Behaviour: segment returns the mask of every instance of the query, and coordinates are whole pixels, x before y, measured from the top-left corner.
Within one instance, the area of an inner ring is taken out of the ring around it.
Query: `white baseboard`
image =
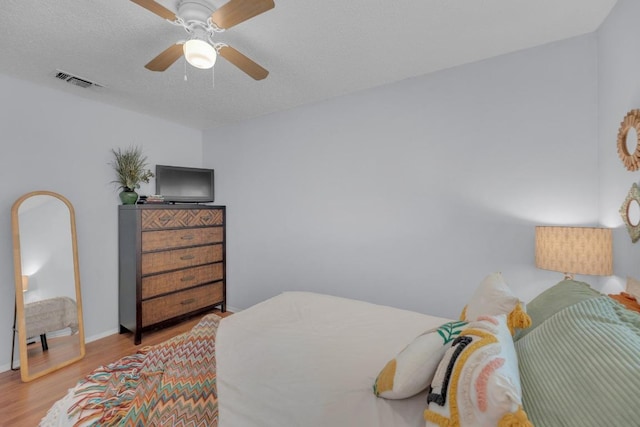
[[[102,338],[119,333],[119,328],[108,330],[85,338],[85,343],[93,342]],[[11,369],[10,363],[0,365],[0,373],[8,371]],[[242,311],[242,309],[234,307],[227,306],[227,311],[235,313]]]
[[[92,342],[105,337],[119,333],[119,329],[117,327],[116,329],[108,330],[85,338],[85,343],[87,343]]]
[[[228,306],[226,307],[227,311],[229,311],[233,313],[236,313],[242,311],[242,309],[234,307]]]
[[[86,338],[84,343],[88,343],[112,335],[116,334],[120,331],[117,327],[116,329],[109,330]],[[0,365],[0,373],[8,371],[11,369],[11,365],[12,364],[9,363]],[[13,363],[19,365],[19,360],[17,360]],[[64,335],[63,333],[59,335]]]

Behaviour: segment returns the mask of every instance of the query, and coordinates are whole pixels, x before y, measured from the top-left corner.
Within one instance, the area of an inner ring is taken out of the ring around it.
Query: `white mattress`
[[[303,292],[287,292],[222,320],[216,337],[217,378],[220,427],[270,426],[285,427],[301,426],[308,427],[318,426],[327,427],[424,426],[423,412],[426,407],[426,391],[409,399],[393,401],[375,397],[372,388],[375,378],[383,366],[419,334],[450,320],[348,299]]]

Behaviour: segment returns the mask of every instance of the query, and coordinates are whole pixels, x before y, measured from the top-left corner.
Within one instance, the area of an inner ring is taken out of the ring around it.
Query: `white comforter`
[[[426,407],[426,391],[410,399],[392,401],[375,397],[371,387],[383,366],[419,334],[450,320],[407,311],[343,298],[304,292],[287,292],[226,318],[221,322],[216,339],[217,377],[220,427],[270,426],[285,427],[304,426],[341,427],[424,426],[423,412]]]

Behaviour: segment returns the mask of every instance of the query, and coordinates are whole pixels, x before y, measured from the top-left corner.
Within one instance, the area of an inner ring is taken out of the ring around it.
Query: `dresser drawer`
[[[223,263],[218,263],[185,269],[174,272],[142,277],[142,299],[146,299],[158,295],[174,291],[186,289],[200,284],[223,279]]]
[[[224,312],[226,308],[225,246],[226,206],[185,204],[165,205],[143,204],[139,205],[122,205],[118,207],[119,284],[118,289],[120,332],[128,330],[134,333],[134,343],[141,344],[143,331],[181,321],[191,314],[218,306]]]
[[[223,242],[223,229],[220,227],[207,227],[205,228],[195,228],[155,231],[146,231],[142,232],[142,252],[166,249]]]
[[[195,266],[221,261],[223,258],[222,244],[212,245],[159,252],[145,253],[141,254],[141,270],[143,275],[145,275]]]
[[[224,223],[223,209],[154,209],[152,210],[145,210],[141,212],[142,216],[142,230],[164,229],[168,228],[189,227],[220,225]]]
[[[144,327],[206,307],[223,301],[223,284],[220,282],[161,297],[156,298],[142,302],[142,326]]]

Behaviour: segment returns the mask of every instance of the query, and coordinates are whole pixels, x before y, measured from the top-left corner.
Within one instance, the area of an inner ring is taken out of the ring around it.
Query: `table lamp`
[[[612,230],[606,228],[584,227],[537,226],[535,233],[535,261],[536,267],[547,270],[558,271],[565,274],[565,280],[573,280],[573,274],[596,275],[605,276],[613,274],[612,246]]]

